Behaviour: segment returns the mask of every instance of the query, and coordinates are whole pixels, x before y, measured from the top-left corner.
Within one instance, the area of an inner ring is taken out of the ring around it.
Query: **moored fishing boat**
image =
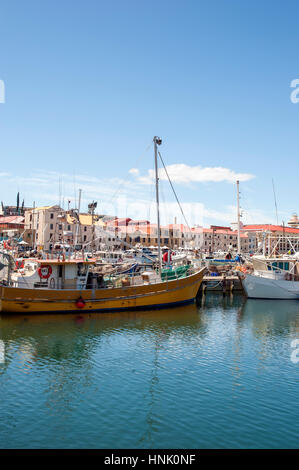
[[[260,256],[251,258],[251,260],[253,267],[252,269],[239,275],[245,292],[248,298],[292,300],[299,300],[299,261],[298,257],[292,257],[288,256],[275,258],[268,258]]]
[[[71,260],[34,260],[25,261],[23,272],[19,271],[10,275],[7,280],[2,280],[0,287],[1,297],[1,311],[5,313],[37,313],[98,312],[104,312],[167,307],[180,305],[194,302],[204,274],[204,269],[194,272],[186,272],[184,277],[162,281],[160,277],[155,271],[145,272],[138,276],[124,277],[118,277],[114,283],[91,271],[94,260],[75,259]]]

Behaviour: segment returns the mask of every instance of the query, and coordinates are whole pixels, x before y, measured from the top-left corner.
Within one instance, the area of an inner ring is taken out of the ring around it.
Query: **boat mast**
[[[157,232],[158,249],[159,275],[161,275],[161,268],[162,270],[161,261],[161,250],[160,229],[160,224],[159,203],[159,187],[158,166],[158,153],[157,146],[162,144],[162,139],[156,136],[153,139],[154,144],[155,158],[155,170],[156,190],[156,194],[157,216],[157,226],[158,234]]]
[[[272,183],[273,189],[274,199],[275,207],[276,215],[276,219],[277,225],[279,225],[278,216],[277,202],[276,197],[275,189],[274,184],[274,180],[272,177]]]
[[[35,223],[35,201],[33,202],[32,219],[32,248],[34,251],[35,247],[35,241],[36,235],[34,223]]]
[[[237,185],[237,215],[238,227],[238,231],[237,244],[238,254],[241,254],[241,250],[240,235],[240,208],[239,195],[240,197],[239,190],[239,181],[238,179],[236,183]]]

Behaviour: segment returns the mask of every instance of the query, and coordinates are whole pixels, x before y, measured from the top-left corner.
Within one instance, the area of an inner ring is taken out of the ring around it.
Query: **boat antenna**
[[[238,253],[240,256],[241,252],[240,233],[240,200],[239,202],[240,197],[239,184],[239,180],[236,181],[237,189],[237,220],[238,224],[237,244]]]
[[[34,251],[35,247],[36,232],[35,229],[35,201],[33,202],[32,219],[32,248]]]
[[[157,147],[161,145],[162,143],[162,139],[156,136],[153,139],[154,144],[155,162],[155,169],[156,191],[156,195],[157,217],[157,227],[158,233],[157,231],[158,251],[158,258],[159,274],[161,277],[161,269],[162,271],[161,262],[161,250],[160,229],[160,224],[159,203],[159,187],[158,166],[158,152]]]
[[[75,237],[75,241],[74,245],[76,246],[78,243],[79,227],[81,228],[80,225],[80,211],[81,199],[82,189],[79,189],[78,207],[77,212],[77,221]],[[81,231],[80,234],[81,236]]]

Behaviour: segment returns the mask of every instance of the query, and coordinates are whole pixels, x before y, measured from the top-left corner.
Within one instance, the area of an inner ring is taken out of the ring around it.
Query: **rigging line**
[[[76,197],[76,180],[75,171],[74,174],[73,178],[74,190],[74,208],[76,209],[77,204]]]
[[[160,180],[159,189],[160,187],[160,192],[162,203],[164,210],[163,212],[165,212],[166,206],[166,201],[165,197],[163,183],[162,185]],[[161,221],[162,219],[164,215],[164,213],[161,218]],[[161,203],[160,206],[161,208]],[[161,210],[160,213],[161,215]],[[168,211],[167,212],[168,214]]]
[[[152,183],[150,183],[149,186],[149,197],[148,214],[148,219],[150,222],[151,218],[151,215],[152,209],[155,199],[155,185]],[[153,163],[153,167],[152,169],[154,173],[155,166],[154,161]]]
[[[121,191],[126,183],[126,180],[125,180],[121,182],[118,187],[112,195],[110,199],[108,200],[107,204],[109,204],[111,203],[114,198],[115,200],[116,195]],[[142,154],[138,156],[134,164],[134,167],[136,167],[137,163],[148,151],[152,145],[152,141],[146,148]]]
[[[168,223],[173,223],[172,212],[173,209],[171,201],[170,202],[167,198],[168,190],[167,182],[166,184],[160,180],[159,179],[159,184],[161,196],[161,203],[162,201],[161,208],[161,220],[163,220],[165,224],[166,227]],[[171,219],[168,219],[170,216],[171,215]]]
[[[180,210],[188,228],[192,234],[191,229],[186,218],[183,210],[180,203],[170,178],[163,160],[160,152],[158,150],[158,153],[160,157],[162,163],[167,176],[169,182],[173,191],[177,202],[179,206]]]

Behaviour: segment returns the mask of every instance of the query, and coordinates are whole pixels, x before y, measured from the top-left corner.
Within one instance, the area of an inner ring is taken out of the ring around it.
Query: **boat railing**
[[[140,273],[132,273],[124,274],[110,273],[104,276],[105,287],[112,288],[130,287],[144,285],[151,285],[163,282],[166,282],[181,279],[195,273],[196,269],[191,264],[186,271],[181,274],[174,270],[170,270],[169,273],[165,273],[162,280],[156,271],[153,271],[147,274],[146,272]]]

